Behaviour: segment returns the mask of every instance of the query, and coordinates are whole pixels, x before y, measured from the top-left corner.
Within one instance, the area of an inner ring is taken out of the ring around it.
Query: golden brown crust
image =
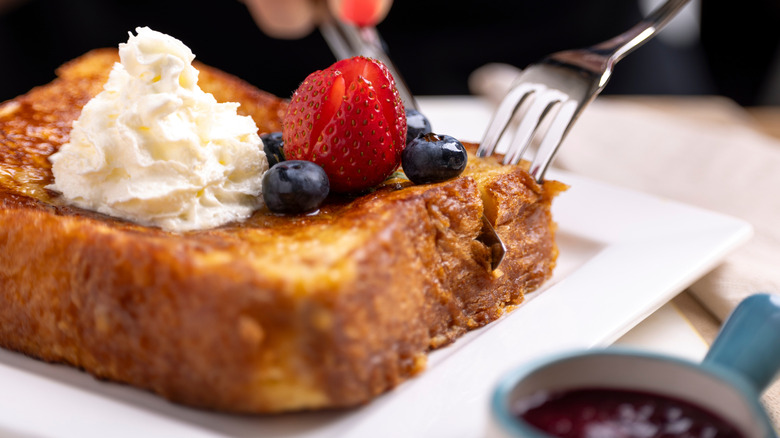
[[[99,92],[116,57],[116,50],[96,50],[61,67],[56,81],[0,106],[0,345],[46,360],[73,364],[97,376],[149,389],[174,401],[200,407],[240,412],[270,412],[350,406],[365,402],[424,369],[427,350],[447,344],[466,331],[492,321],[551,276],[557,254],[549,201],[564,185],[552,182],[539,186],[521,169],[474,158],[463,177],[435,185],[390,184],[356,199],[332,199],[313,216],[276,216],[262,209],[244,223],[184,234],[168,233],[63,205],[56,194],[43,188],[52,178],[47,158],[69,139],[70,125],[89,98]],[[218,70],[199,65],[201,87],[222,101],[239,101],[263,131],[277,130],[286,103]],[[488,271],[488,249],[477,240],[484,210],[510,248],[499,273]]]

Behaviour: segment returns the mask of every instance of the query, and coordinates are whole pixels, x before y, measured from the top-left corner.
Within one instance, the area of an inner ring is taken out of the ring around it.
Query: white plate
[[[751,227],[739,220],[657,198],[597,183],[574,175],[551,172],[549,176],[569,183],[573,187],[554,202],[554,216],[559,224],[560,261],[555,274],[544,290],[531,294],[523,305],[497,322],[466,335],[451,346],[431,354],[427,371],[364,407],[344,412],[314,413],[267,417],[239,416],[200,411],[171,404],[151,394],[121,385],[98,381],[84,373],[65,366],[46,364],[9,351],[0,351],[0,436],[37,437],[173,437],[257,436],[300,437],[483,437],[490,390],[501,374],[524,361],[558,350],[609,344],[717,264],[731,250],[751,236]]]

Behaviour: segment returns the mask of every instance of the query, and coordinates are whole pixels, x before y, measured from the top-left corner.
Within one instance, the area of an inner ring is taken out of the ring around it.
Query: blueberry
[[[420,112],[414,109],[406,109],[407,131],[406,143],[409,144],[411,141],[420,136],[431,132],[432,128],[431,124],[427,118]]]
[[[263,143],[263,148],[267,158],[270,167],[279,162],[286,161],[283,152],[283,148],[284,144],[282,136],[282,132],[273,132],[261,135],[260,137]]]
[[[322,204],[329,192],[329,183],[327,175],[320,166],[310,161],[290,160],[276,164],[267,171],[263,177],[262,185],[263,197],[266,205],[272,212],[290,214],[304,213],[315,210]]]
[[[462,143],[451,136],[428,133],[411,141],[402,152],[402,167],[407,177],[416,184],[439,182],[454,178],[461,174],[467,163],[467,155],[466,150]]]

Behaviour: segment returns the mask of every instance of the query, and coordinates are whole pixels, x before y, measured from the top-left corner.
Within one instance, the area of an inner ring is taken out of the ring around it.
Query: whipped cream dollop
[[[136,28],[137,35],[130,34],[128,43],[119,45],[120,63],[115,64],[103,91],[86,104],[78,120],[74,122],[69,142],[50,157],[54,179],[49,188],[61,192],[68,202],[77,206],[147,225],[157,226],[169,231],[184,231],[209,228],[245,218],[262,205],[261,182],[268,165],[254,121],[250,117],[237,115],[238,103],[218,103],[211,94],[203,92],[197,84],[198,72],[191,64],[195,56],[180,40],[145,27]]]

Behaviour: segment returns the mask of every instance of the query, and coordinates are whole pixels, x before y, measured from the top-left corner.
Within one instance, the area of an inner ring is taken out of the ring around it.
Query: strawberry
[[[382,182],[398,168],[405,145],[406,129],[405,111],[391,74],[385,65],[376,60],[363,57],[355,57],[337,62],[325,70],[317,71],[309,75],[294,93],[283,120],[284,153],[287,159],[312,161],[321,166],[329,177],[331,191],[339,193],[358,192],[372,187]]]

